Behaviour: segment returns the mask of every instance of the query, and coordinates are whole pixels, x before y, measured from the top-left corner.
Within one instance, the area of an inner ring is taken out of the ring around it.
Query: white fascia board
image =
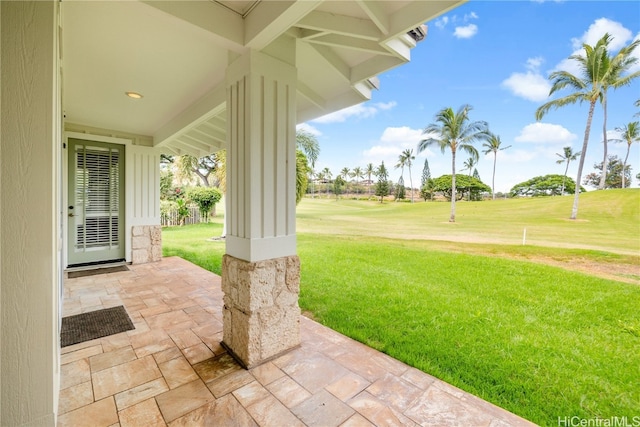
[[[154,135],[154,146],[161,146],[166,144],[172,139],[179,136],[190,129],[206,121],[224,109],[226,104],[226,91],[224,85],[219,85],[184,110],[157,131]]]
[[[244,20],[244,46],[259,51],[263,49],[281,35],[285,33],[306,15],[322,3],[322,0],[290,0],[284,1],[271,2],[271,1],[260,2]]]
[[[351,71],[351,82],[353,85],[371,78],[407,62],[406,60],[393,56],[376,56],[353,67]]]

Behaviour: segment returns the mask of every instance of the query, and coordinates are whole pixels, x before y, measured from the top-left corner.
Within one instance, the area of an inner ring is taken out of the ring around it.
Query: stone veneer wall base
[[[222,269],[222,289],[224,293],[223,320],[223,345],[236,360],[246,368],[255,367],[284,353],[300,345],[300,310],[298,303],[300,276],[300,262],[298,256],[294,255],[254,262],[245,261],[226,254],[223,258]]]
[[[132,253],[131,264],[138,264],[161,261],[162,257],[162,230],[160,225],[145,225],[141,226],[133,226],[131,230],[132,236]]]

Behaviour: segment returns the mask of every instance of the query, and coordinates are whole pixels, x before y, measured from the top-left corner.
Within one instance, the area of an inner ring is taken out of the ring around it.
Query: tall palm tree
[[[350,170],[348,167],[344,167],[340,172],[339,176],[341,177],[345,185],[345,193],[348,193],[348,180],[350,174]]]
[[[469,157],[463,164],[464,168],[460,171],[464,170],[468,170],[468,176],[471,177],[472,175],[473,170],[477,163],[477,160],[472,156],[473,157]],[[471,201],[471,190],[469,189],[468,197],[468,201]]]
[[[608,156],[607,149],[608,142],[607,138],[607,91],[609,87],[617,88],[622,86],[629,85],[632,80],[640,76],[640,70],[622,77],[622,73],[626,72],[630,67],[639,60],[630,54],[640,45],[640,39],[637,39],[627,46],[623,47],[618,54],[612,57],[607,56],[608,68],[606,71],[605,78],[603,78],[601,103],[603,108],[603,146],[604,150],[603,167],[598,189],[604,189],[606,180]],[[613,38],[609,36],[609,41]]]
[[[576,91],[566,96],[549,101],[538,108],[535,113],[535,117],[539,122],[551,108],[556,109],[571,104],[589,102],[589,109],[579,164],[576,182],[574,200],[570,219],[577,219],[581,177],[585,161],[591,125],[596,102],[602,98],[602,89],[603,83],[609,63],[606,47],[610,37],[607,33],[594,46],[583,44],[584,54],[570,55],[569,59],[577,60],[581,73],[581,78],[566,71],[557,71],[550,74],[549,79],[553,82],[549,95],[550,95],[568,86]]]
[[[369,163],[365,168],[364,173],[367,175],[368,179],[368,191],[369,197],[371,194],[371,176],[375,174],[375,169],[372,163]]]
[[[502,143],[500,137],[494,134],[491,134],[490,138],[485,142],[481,145],[486,149],[482,151],[485,155],[493,152],[494,157],[492,179],[492,199],[495,200],[495,173],[496,169],[497,155],[498,151],[506,150],[512,146],[502,147],[501,146]]]
[[[620,128],[616,128],[617,131],[620,132],[622,137],[627,144],[627,150],[625,158],[623,163],[622,174],[622,188],[625,188],[625,174],[626,166],[631,146],[635,142],[640,142],[640,126],[639,122],[635,121],[627,124]]]
[[[323,176],[326,181],[327,181],[326,189],[327,197],[329,196],[329,187],[331,186],[327,185],[331,182],[332,174],[332,173],[328,167],[325,167],[322,171]]]
[[[563,154],[557,153],[556,154],[560,159],[556,161],[557,164],[561,164],[566,162],[566,166],[563,178],[561,194],[564,195],[565,184],[566,176],[568,171],[569,163],[576,160],[580,156],[581,152],[573,153],[571,146],[564,146],[563,149]]]
[[[405,160],[405,165],[407,166],[409,173],[410,182],[411,194],[411,203],[414,203],[413,187],[412,183],[412,179],[411,168],[413,160],[415,160],[415,156],[413,154],[413,149],[405,149],[402,154]]]
[[[358,188],[359,184],[359,180],[363,178],[364,176],[364,174],[361,167],[357,166],[359,167],[356,167],[351,171],[350,176],[355,179],[356,183],[356,188]]]
[[[450,222],[455,222],[456,182],[455,178],[456,176],[456,153],[460,150],[465,151],[475,158],[479,157],[478,152],[472,144],[478,140],[485,140],[489,138],[488,126],[486,122],[482,121],[469,122],[469,111],[473,108],[469,105],[462,105],[456,113],[451,107],[444,108],[435,115],[435,122],[428,125],[423,131],[423,135],[434,135],[420,141],[418,145],[418,153],[422,152],[428,147],[432,145],[436,145],[440,147],[443,154],[448,147],[451,151],[452,157],[452,189]]]

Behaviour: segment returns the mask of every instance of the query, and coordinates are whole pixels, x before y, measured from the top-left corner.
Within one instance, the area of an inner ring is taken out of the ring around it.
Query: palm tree
[[[418,144],[418,153],[420,153],[428,147],[432,145],[438,145],[444,154],[446,148],[450,148],[452,155],[452,189],[450,222],[455,222],[456,180],[456,167],[455,163],[457,150],[462,150],[477,158],[479,157],[477,150],[472,144],[477,140],[485,140],[489,138],[488,126],[486,122],[482,121],[469,122],[469,111],[473,108],[469,105],[462,105],[456,113],[451,107],[444,108],[436,114],[434,123],[430,124],[424,129],[423,134],[429,134],[437,136],[424,139]]]
[[[476,165],[477,164],[477,160],[472,156],[467,160],[463,163],[464,168],[460,171],[464,170],[468,170],[469,171],[468,176],[471,177],[473,169]],[[469,189],[468,200],[469,201],[471,201],[471,192]]]
[[[624,76],[621,75],[639,60],[631,56],[632,52],[640,45],[640,38],[627,46],[622,48],[617,55],[613,57],[609,57],[607,52],[606,61],[608,65],[602,86],[602,96],[601,101],[603,108],[604,119],[603,120],[603,146],[604,150],[603,169],[598,187],[601,190],[605,188],[608,158],[607,147],[608,143],[607,138],[607,91],[609,87],[617,88],[622,86],[629,85],[632,80],[640,75],[640,71]],[[607,46],[611,39],[610,35],[606,44]],[[605,33],[605,38],[609,35]]]
[[[296,140],[297,146],[306,156],[310,163],[309,173],[311,177],[311,188],[312,198],[314,195],[314,182],[313,178],[315,173],[315,164],[318,158],[320,151],[319,144],[315,136],[303,129],[296,130]]]
[[[368,191],[369,197],[371,194],[371,176],[375,174],[375,169],[372,163],[369,163],[365,168],[364,173],[367,175],[368,179]]]
[[[364,176],[363,172],[361,167],[356,167],[351,171],[350,176],[356,180],[356,188],[358,188],[359,184],[359,180],[363,178]]]
[[[609,40],[610,36],[606,33],[594,46],[583,44],[585,54],[571,55],[569,59],[577,60],[582,76],[578,77],[566,71],[557,71],[550,74],[549,78],[553,83],[549,95],[567,87],[574,88],[575,92],[560,98],[545,103],[536,110],[535,117],[539,122],[551,108],[556,109],[571,104],[589,102],[589,109],[576,181],[574,200],[570,219],[577,219],[581,177],[584,165],[595,104],[602,96],[603,80],[609,64],[606,46]]]
[[[622,137],[627,144],[627,150],[625,158],[623,164],[622,170],[625,171],[628,158],[631,146],[635,142],[640,142],[640,131],[639,122],[635,121],[636,122],[631,122],[625,125],[621,128],[616,128],[617,131],[620,132]],[[622,188],[625,189],[625,173],[622,173]]]
[[[461,170],[468,170],[469,172],[469,174],[467,174],[471,177],[474,166],[475,167],[477,163],[476,159],[472,156],[464,162],[463,163],[464,168]]]
[[[332,173],[328,167],[325,167],[321,172],[324,178],[327,182],[326,188],[327,198],[329,195],[329,187],[331,186],[327,185],[331,182],[332,174]]]
[[[512,146],[502,147],[501,146],[502,143],[500,137],[492,133],[489,139],[481,145],[486,149],[482,152],[485,154],[493,153],[494,157],[493,167],[492,182],[492,199],[495,200],[495,172],[496,168],[497,156],[498,151],[506,150]]]
[[[566,162],[566,166],[563,178],[561,194],[564,195],[565,184],[566,176],[568,171],[569,163],[576,160],[580,156],[581,152],[573,153],[571,146],[565,146],[563,149],[563,154],[556,153],[556,155],[560,157],[560,159],[556,161],[557,164],[561,164]]]
[[[412,179],[411,171],[412,161],[415,160],[415,156],[413,154],[413,149],[405,149],[402,154],[403,158],[404,158],[404,162],[408,169],[409,173],[410,182],[411,194],[411,203],[414,203],[414,201]]]
[[[344,167],[340,172],[339,176],[341,177],[345,185],[345,193],[348,193],[347,189],[348,185],[348,179],[350,174],[350,170],[348,167]]]

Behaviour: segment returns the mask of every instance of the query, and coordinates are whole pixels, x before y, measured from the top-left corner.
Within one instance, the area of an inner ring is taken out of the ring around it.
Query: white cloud
[[[310,121],[314,123],[329,123],[344,122],[349,119],[352,118],[360,119],[372,117],[376,115],[379,110],[388,110],[395,107],[398,104],[394,101],[387,103],[380,103],[368,104],[364,103],[355,105],[318,118]]]
[[[443,16],[443,17],[437,20],[436,19],[435,26],[440,29],[444,29],[446,25],[447,25],[449,21],[449,17],[447,16]]]
[[[545,60],[541,57],[528,58],[525,66],[528,70],[524,73],[514,73],[502,82],[502,86],[508,89],[515,95],[531,101],[538,102],[546,100],[548,96],[551,86],[550,82],[540,73],[539,68]]]
[[[473,24],[468,24],[470,25],[456,27],[454,32],[454,36],[458,38],[462,38],[464,39],[473,37],[478,32],[478,28],[477,25]]]
[[[378,164],[382,161],[395,161],[404,149],[413,149],[415,154],[417,154],[417,146],[420,140],[425,139],[421,129],[413,129],[404,125],[403,127],[387,127],[383,132],[379,139],[370,149],[363,151],[362,155],[365,161]],[[425,150],[422,155],[427,155],[431,154],[430,150]]]
[[[538,102],[546,100],[551,88],[549,81],[540,74],[534,73],[528,71],[525,73],[514,73],[508,78],[502,82],[502,85],[511,91],[515,95],[531,101]]]
[[[479,18],[477,14],[473,11],[469,13],[464,15],[463,20],[464,22],[468,22],[471,19],[477,19]]]
[[[584,55],[583,44],[594,45],[605,33],[609,33],[612,37],[608,49],[613,55],[621,48],[629,44],[633,36],[632,32],[620,23],[606,18],[601,18],[594,21],[581,37],[572,38],[571,42],[574,50],[571,55]],[[563,70],[576,75],[580,75],[580,69],[576,61],[566,58],[556,65],[555,70]],[[640,64],[636,64],[630,71],[632,72],[640,70]],[[640,53],[637,48],[633,55],[640,60]],[[640,38],[639,33],[635,38]]]
[[[303,130],[307,132],[312,135],[317,137],[322,135],[322,132],[313,126],[307,123],[303,123],[296,126],[296,130]]]
[[[516,142],[541,143],[570,143],[576,139],[576,135],[572,133],[561,125],[537,122],[525,126],[520,133],[515,139]]]
[[[580,38],[572,38],[572,43],[574,50],[578,51],[582,49],[582,45],[585,43],[589,45],[595,45],[600,38],[606,33],[608,33],[613,37],[608,48],[612,51],[616,51],[625,46],[632,37],[632,32],[623,26],[621,23],[604,18],[600,18],[595,21]]]

